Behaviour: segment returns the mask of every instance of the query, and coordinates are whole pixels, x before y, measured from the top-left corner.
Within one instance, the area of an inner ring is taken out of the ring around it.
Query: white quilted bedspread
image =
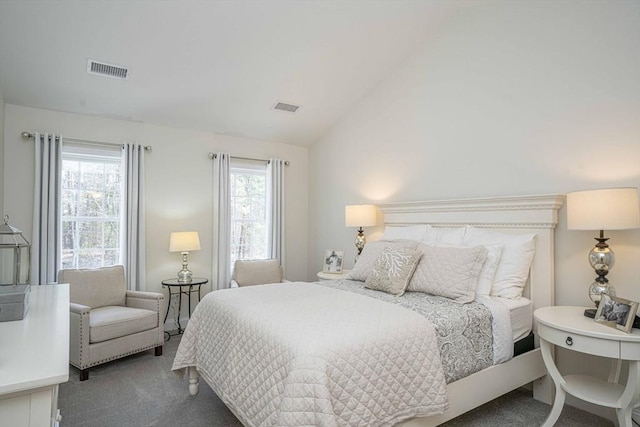
[[[407,309],[361,295],[307,283],[287,283],[223,290],[210,293],[198,305],[182,338],[172,369],[180,370],[193,365],[216,393],[246,426],[387,426],[415,416],[426,416],[444,412],[448,407],[445,383],[434,327],[424,317]]]

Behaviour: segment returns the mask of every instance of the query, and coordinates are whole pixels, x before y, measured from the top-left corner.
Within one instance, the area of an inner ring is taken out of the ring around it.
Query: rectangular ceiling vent
[[[301,107],[296,105],[295,105],[278,101],[272,108],[275,110],[283,111],[287,112],[294,113]]]
[[[118,79],[127,79],[129,76],[129,69],[116,65],[97,61],[89,59],[87,65],[87,72],[91,74]]]

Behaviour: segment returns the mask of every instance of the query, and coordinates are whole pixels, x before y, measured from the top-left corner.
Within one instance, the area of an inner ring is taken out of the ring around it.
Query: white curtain
[[[269,194],[268,200],[270,201],[267,221],[269,228],[269,257],[279,259],[284,271],[285,263],[285,237],[284,239],[285,223],[285,161],[273,158],[269,160],[267,168],[267,190]]]
[[[145,215],[144,192],[144,156],[145,150],[144,146],[139,144],[125,143],[123,147],[123,159],[125,171],[124,181],[124,188],[125,192],[124,199],[125,206],[123,212],[125,216],[123,235],[124,240],[123,245],[124,250],[123,259],[128,289],[144,291],[146,287],[145,272]]]
[[[229,288],[231,279],[230,262],[230,244],[231,240],[230,231],[230,155],[227,153],[216,153],[213,158],[213,246],[212,254],[213,258],[212,267],[212,277],[216,282],[217,289]]]
[[[59,229],[62,156],[62,146],[63,140],[62,136],[35,133],[35,174],[33,218],[31,257],[31,284],[43,285],[57,281],[57,271],[60,259],[60,245],[58,241]]]

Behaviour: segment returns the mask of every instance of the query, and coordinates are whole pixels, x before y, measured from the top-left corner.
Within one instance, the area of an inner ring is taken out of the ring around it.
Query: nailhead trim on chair
[[[116,360],[123,357],[152,349],[156,347],[157,347],[157,345],[153,345],[138,350],[125,353],[108,358],[92,363],[82,368],[81,367],[71,364],[79,369],[84,369],[98,365],[109,361]]]

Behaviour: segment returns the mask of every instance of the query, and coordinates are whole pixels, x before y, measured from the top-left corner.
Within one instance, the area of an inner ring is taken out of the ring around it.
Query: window
[[[232,269],[236,259],[266,259],[268,254],[267,241],[267,210],[266,169],[265,165],[236,164],[230,167],[230,193],[231,231],[231,253],[230,260]]]
[[[121,243],[123,192],[121,155],[120,151],[71,147],[63,149],[61,203],[61,241],[62,268],[97,268],[121,263],[122,247]]]

